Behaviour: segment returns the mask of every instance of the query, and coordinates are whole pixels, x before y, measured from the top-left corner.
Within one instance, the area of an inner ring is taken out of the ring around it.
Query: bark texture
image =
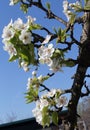
[[[78,67],[77,65],[77,69],[74,80],[72,87],[72,94],[70,102],[69,100],[69,106],[68,104],[69,110],[69,119],[71,126],[70,125],[70,130],[74,130],[77,120],[77,107],[79,100],[81,96],[81,92],[83,85],[86,72],[88,67],[90,67],[90,12],[85,12],[83,18],[82,34],[80,44],[81,42],[82,46],[80,49],[80,53],[78,58],[79,62]],[[90,6],[90,1],[86,4],[89,4]]]

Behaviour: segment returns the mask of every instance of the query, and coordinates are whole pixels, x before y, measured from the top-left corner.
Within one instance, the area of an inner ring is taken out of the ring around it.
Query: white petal
[[[42,43],[43,44],[45,44],[49,42],[51,38],[51,35],[47,35],[45,39]]]

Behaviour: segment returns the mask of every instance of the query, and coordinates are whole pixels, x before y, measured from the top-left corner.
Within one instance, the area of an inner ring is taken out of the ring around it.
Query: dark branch
[[[46,39],[44,37],[38,34],[34,33],[32,33],[33,39],[34,37],[33,41],[34,43],[41,42],[41,43]]]
[[[89,78],[90,78],[90,77],[89,73],[88,75],[86,75],[84,76]]]
[[[72,93],[72,89],[66,89],[68,90],[64,90],[64,94],[68,93]]]
[[[90,93],[90,91],[87,85],[86,84],[86,80],[84,83],[84,87],[85,87],[87,92],[85,93],[81,93],[81,97],[88,96]]]
[[[41,30],[45,30],[48,34],[52,34],[47,28],[43,27],[42,26]]]
[[[73,30],[73,26],[71,26],[70,29],[70,36],[73,42],[79,46],[81,47],[82,46],[80,42],[77,41],[74,37]]]
[[[44,90],[50,91],[51,90],[44,85],[45,84],[40,84],[40,86],[44,88]]]
[[[48,73],[47,75],[51,77],[54,76],[55,73],[51,73],[53,74]]]
[[[38,0],[38,2],[33,2],[33,0],[28,0],[28,3],[24,2],[22,1],[24,0],[21,0],[21,3],[24,4],[28,7],[30,7],[34,5],[35,6],[42,10],[46,13],[47,17],[47,18],[51,19],[55,19],[59,21],[59,22],[65,24],[63,25],[67,26],[67,22],[65,21],[61,18],[56,15],[50,10],[46,9],[42,4],[41,0]]]

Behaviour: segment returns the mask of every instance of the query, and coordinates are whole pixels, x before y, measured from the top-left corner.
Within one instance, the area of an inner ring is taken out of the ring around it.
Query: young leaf
[[[34,102],[32,101],[36,101],[37,98],[38,100],[38,88],[34,89],[32,85],[30,85],[30,88],[28,92],[26,93],[24,94],[26,94],[25,99],[26,97],[26,102],[29,103]]]
[[[58,114],[55,110],[52,114],[52,120],[55,125],[58,125]]]
[[[41,29],[42,27],[38,24],[34,24],[30,25],[29,29],[32,31],[33,30]]]
[[[28,9],[27,5],[23,4],[21,4],[20,9],[25,13],[29,12],[28,11]]]
[[[51,125],[50,124],[50,119],[48,111],[48,107],[44,107],[42,111],[42,118],[43,116],[42,123],[43,127]]]
[[[9,58],[9,62],[11,62],[19,58],[18,57],[17,55],[14,55]]]
[[[50,9],[50,4],[51,3],[47,2],[46,5],[48,9],[49,11]]]
[[[86,3],[90,0],[84,0],[85,4],[88,4]]]
[[[64,64],[68,67],[72,67],[76,65],[75,64],[73,61],[64,60],[63,62],[62,60],[62,64]]]
[[[70,22],[72,25],[74,23],[76,16],[77,15],[72,13],[71,15]]]
[[[86,10],[90,10],[90,6],[88,5],[83,8]]]

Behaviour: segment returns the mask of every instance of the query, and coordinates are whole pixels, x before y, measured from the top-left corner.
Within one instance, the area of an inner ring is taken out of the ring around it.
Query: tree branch
[[[34,39],[33,38],[33,43],[41,42],[41,43],[46,39],[44,37],[38,34],[34,33],[32,33],[32,35]]]
[[[23,2],[23,0],[21,0],[21,3],[27,5],[27,7],[30,7],[34,5],[35,6],[39,8],[45,12],[47,16],[47,18],[51,19],[55,19],[59,21],[59,22],[65,24],[63,25],[67,26],[67,22],[65,21],[61,18],[56,15],[50,10],[46,9],[42,4],[41,0],[38,0],[38,2],[33,2],[33,0],[28,0],[29,3]]]
[[[87,92],[85,93],[81,93],[81,97],[88,96],[90,93],[90,91],[87,85],[86,84],[86,80],[84,83],[84,87],[85,87]]]
[[[49,91],[51,90],[44,85],[45,84],[40,84],[40,86],[44,88],[43,91],[45,90]]]
[[[82,46],[80,42],[77,41],[74,37],[73,30],[73,26],[71,26],[70,29],[70,36],[73,42],[79,46],[81,47]]]
[[[84,76],[90,78],[90,74],[86,75]]]

